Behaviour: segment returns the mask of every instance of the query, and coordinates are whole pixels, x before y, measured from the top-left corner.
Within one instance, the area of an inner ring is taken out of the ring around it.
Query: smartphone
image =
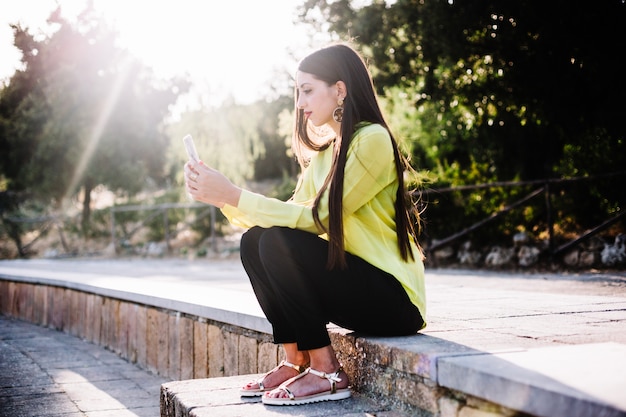
[[[189,159],[195,162],[199,162],[200,160],[195,146],[193,140],[192,136],[188,133],[183,139],[184,144],[188,155]]]

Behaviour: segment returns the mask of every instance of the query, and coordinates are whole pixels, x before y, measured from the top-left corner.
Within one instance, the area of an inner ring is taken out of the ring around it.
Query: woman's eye
[[[307,89],[303,91],[303,93],[308,95],[309,94],[310,94],[312,90],[308,89]]]

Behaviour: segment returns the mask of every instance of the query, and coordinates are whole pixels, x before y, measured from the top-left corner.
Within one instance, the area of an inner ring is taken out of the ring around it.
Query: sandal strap
[[[327,373],[316,370],[309,367],[306,372],[328,380],[330,384],[330,391],[333,395],[336,391],[336,383],[343,381],[339,376],[339,374],[343,369],[341,365],[336,372],[332,373]]]
[[[293,364],[285,360],[282,360],[278,367],[278,368],[281,366],[286,366],[290,367],[298,372],[298,373],[302,373],[306,371],[307,367]]]
[[[285,386],[281,386],[277,389],[284,391],[283,392],[287,393],[288,396],[290,400],[294,400],[295,399],[295,395]]]
[[[266,377],[271,374],[275,372],[283,366],[289,367],[295,370],[300,374],[306,371],[306,367],[293,364],[283,359],[277,366],[268,372],[256,381],[259,386],[259,390],[266,390],[263,382]]]

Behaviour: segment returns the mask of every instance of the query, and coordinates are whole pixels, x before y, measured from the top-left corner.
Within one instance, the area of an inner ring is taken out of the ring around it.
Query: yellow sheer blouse
[[[343,215],[345,247],[346,251],[360,257],[375,266],[391,274],[402,284],[410,299],[418,308],[424,319],[426,312],[424,266],[416,245],[412,242],[415,260],[403,261],[398,248],[395,225],[395,197],[398,184],[391,141],[388,131],[379,124],[368,124],[356,131],[348,151],[344,177]],[[287,202],[243,190],[237,207],[226,205],[221,210],[232,224],[246,228],[257,226],[265,227],[280,226],[308,231],[327,239],[325,233],[317,227],[314,221],[311,206],[331,167],[333,150],[332,146],[312,157],[309,165],[303,172],[292,198]],[[322,224],[328,225],[328,198],[322,198],[318,211]]]

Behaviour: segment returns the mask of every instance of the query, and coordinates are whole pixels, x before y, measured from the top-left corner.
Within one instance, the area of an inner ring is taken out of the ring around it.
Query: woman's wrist
[[[242,193],[242,189],[238,187],[233,185],[232,190],[229,194],[226,200],[224,203],[234,207],[238,207],[239,201]]]

